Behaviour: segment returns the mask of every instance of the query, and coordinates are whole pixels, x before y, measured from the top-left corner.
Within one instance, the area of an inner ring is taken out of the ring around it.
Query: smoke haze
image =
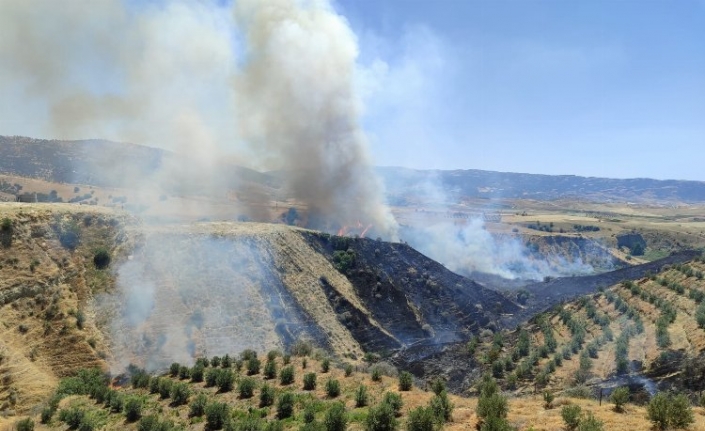
[[[67,139],[94,137],[133,142],[164,148],[188,156],[188,163],[167,164],[152,180],[152,187],[175,184],[202,177],[217,191],[224,190],[218,178],[206,177],[223,158],[259,170],[277,170],[288,190],[310,210],[309,226],[330,230],[357,222],[374,225],[375,233],[394,239],[397,227],[384,203],[382,188],[370,167],[364,134],[360,126],[361,102],[354,87],[358,44],[345,19],[336,13],[326,1],[238,1],[234,7],[208,2],[179,1],[138,5],[116,0],[87,3],[40,1],[34,2],[10,1],[0,2],[0,89],[10,100],[0,112],[2,132]]]

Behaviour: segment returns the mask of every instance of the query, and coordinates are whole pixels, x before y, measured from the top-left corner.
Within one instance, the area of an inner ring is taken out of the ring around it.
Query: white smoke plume
[[[206,1],[176,1],[141,4],[117,0],[93,2],[39,0],[30,2],[10,0],[0,2],[0,89],[7,98],[0,111],[0,133],[64,139],[102,138],[156,146],[189,156],[187,162],[167,163],[152,181],[163,187],[199,178],[224,194],[221,178],[207,176],[225,159],[257,169],[276,170],[296,199],[310,208],[309,226],[336,231],[339,225],[356,223],[373,224],[378,234],[395,239],[396,225],[384,203],[382,190],[370,166],[364,134],[360,126],[361,103],[354,86],[358,43],[346,21],[325,1],[271,0],[263,1],[241,0],[232,6]]]

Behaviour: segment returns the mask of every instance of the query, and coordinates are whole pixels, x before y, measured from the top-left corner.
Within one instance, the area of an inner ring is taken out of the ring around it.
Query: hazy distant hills
[[[565,175],[545,175],[495,172],[472,169],[447,171],[437,170],[416,170],[394,167],[381,167],[376,170],[385,182],[390,200],[395,205],[411,204],[421,196],[432,198],[440,192],[453,201],[463,197],[472,198],[496,198],[550,200],[565,198],[573,198],[598,202],[647,202],[651,201],[668,202],[684,202],[688,203],[705,202],[705,182],[673,180],[635,179],[614,179]]]
[[[93,185],[103,187],[133,187],[155,175],[164,166],[186,166],[191,163],[188,155],[181,155],[160,149],[138,145],[97,139],[72,141],[60,140],[46,140],[15,136],[0,136],[0,174],[13,175],[40,179],[51,182]],[[222,164],[213,168],[219,174],[225,176],[225,182],[237,183],[244,181],[266,184],[270,183],[271,177],[243,167]]]
[[[378,167],[377,172],[384,181],[390,202],[394,205],[411,205],[420,201],[440,199],[455,201],[462,198],[496,198],[549,200],[571,198],[600,202],[683,202],[688,203],[705,202],[705,182],[694,181],[639,179],[614,179],[565,175],[545,175],[495,172],[472,169],[447,171],[433,170],[417,170],[394,167]],[[144,181],[168,163],[189,163],[189,155],[178,155],[164,150],[137,145],[100,140],[84,140],[78,141],[46,140],[12,136],[0,136],[0,174],[23,176],[61,183],[87,184],[106,187],[135,186]],[[264,173],[224,163],[214,169],[226,178],[226,182],[235,185],[247,182],[278,188],[280,180],[276,172]]]

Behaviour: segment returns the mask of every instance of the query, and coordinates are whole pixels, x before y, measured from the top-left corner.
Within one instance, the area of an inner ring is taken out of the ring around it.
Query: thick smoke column
[[[377,232],[392,238],[396,236],[396,225],[383,200],[380,184],[371,168],[366,151],[365,138],[360,126],[360,103],[353,86],[356,59],[358,51],[355,37],[343,17],[334,13],[326,2],[319,1],[302,4],[293,0],[276,0],[271,1],[247,0],[236,3],[236,19],[246,38],[245,66],[236,82],[240,125],[245,140],[265,150],[269,161],[275,161],[283,169],[294,195],[309,205],[309,226],[331,229],[330,223],[350,224],[358,222],[374,225]]]

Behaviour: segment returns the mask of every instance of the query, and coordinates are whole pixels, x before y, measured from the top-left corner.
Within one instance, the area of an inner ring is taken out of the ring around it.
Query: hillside
[[[404,346],[421,341],[433,344],[451,340],[460,341],[499,318],[501,313],[515,311],[518,307],[499,294],[451,272],[407,246],[366,239],[341,238],[281,225],[249,223],[207,223],[149,226],[123,213],[103,208],[60,204],[1,204],[0,217],[9,228],[3,231],[2,264],[2,333],[4,373],[12,377],[4,381],[1,394],[8,407],[23,411],[44,397],[59,377],[86,366],[97,366],[119,372],[131,362],[152,370],[165,368],[173,360],[189,363],[197,356],[231,353],[245,349],[289,349],[297,340],[308,340],[335,356],[357,362],[367,353],[386,355]],[[98,250],[103,248],[113,260],[105,269],[99,269],[93,260]],[[71,342],[71,350],[60,347]],[[28,372],[33,378],[19,377]]]

